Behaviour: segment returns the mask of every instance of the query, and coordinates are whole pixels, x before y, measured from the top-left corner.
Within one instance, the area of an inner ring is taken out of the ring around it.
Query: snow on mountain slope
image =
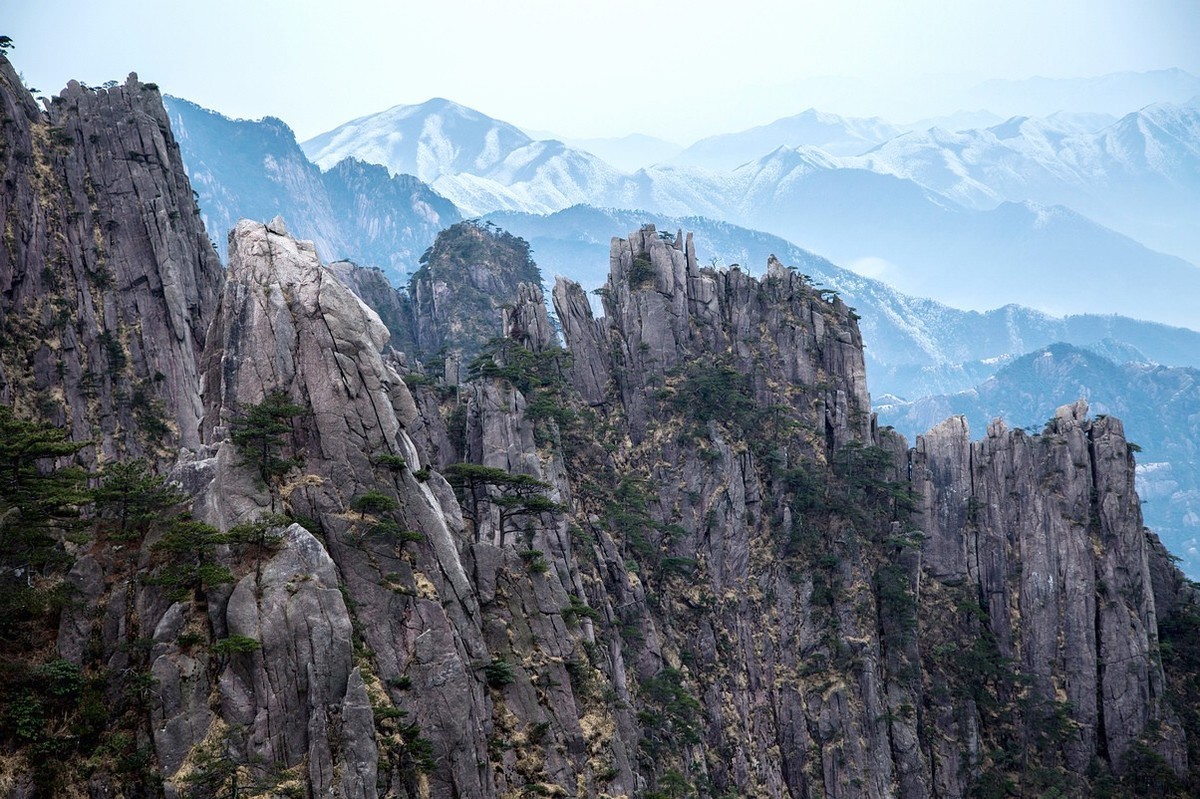
[[[989,128],[951,133],[936,129],[897,137],[861,157],[844,159],[847,164],[912,180],[973,208],[990,208],[1003,201],[1030,201],[1068,206],[1103,224],[1153,247],[1200,262],[1200,227],[1194,223],[1200,212],[1200,100],[1179,105],[1157,104],[1127,115],[1098,131],[1088,129],[1104,119],[1084,115],[1056,114],[1043,119],[1016,117]]]
[[[654,137],[641,134],[631,134],[622,137],[577,139],[554,136],[539,137],[559,139],[572,148],[590,153],[624,171],[633,172],[663,162],[679,154],[684,148],[680,145]]]
[[[310,159],[325,170],[344,158],[352,156],[364,161],[384,165],[394,174],[411,174],[430,184],[444,174],[483,173],[503,162],[513,151],[530,143],[530,138],[513,126],[451,101],[435,98],[419,105],[397,105],[385,111],[356,119],[300,144]]]
[[[417,107],[398,107],[348,124],[307,144],[323,163],[344,153],[367,159],[372,153],[434,178],[434,188],[471,216],[504,209],[546,214],[578,204],[645,209],[678,216],[700,214],[775,233],[909,292],[979,311],[1014,302],[1057,314],[1091,312],[1125,313],[1162,322],[1200,328],[1200,312],[1185,298],[1200,295],[1200,271],[1070,210],[1082,207],[1099,220],[1119,220],[1127,233],[1158,225],[1163,235],[1157,240],[1200,238],[1182,218],[1198,205],[1196,107],[1155,105],[1094,133],[1087,131],[1104,120],[1093,115],[1063,114],[1044,119],[1015,117],[986,129],[951,132],[937,129],[899,135],[863,155],[838,157],[812,145],[776,146],[731,171],[668,163],[627,174],[589,153],[552,140],[533,141],[512,126],[442,100]],[[807,126],[866,138],[893,133],[877,120],[851,120],[809,112],[754,131],[754,136],[777,136]],[[1087,293],[1080,288],[1099,283],[1107,290]]]
[[[546,213],[599,198],[615,200],[636,196],[638,181],[587,152],[572,149],[557,141],[535,141],[510,151],[503,160],[482,171],[443,175],[434,182],[435,189],[452,200],[468,214],[477,215],[500,209]]]
[[[797,115],[777,120],[769,124],[734,133],[718,135],[700,140],[669,160],[668,164],[698,166],[714,169],[732,169],[772,151],[778,147],[814,146],[834,155],[857,155],[901,133],[903,129],[875,117],[867,119],[846,117],[809,109]]]
[[[439,230],[461,218],[454,206],[419,180],[407,175],[390,175],[384,167],[346,158],[324,173],[306,158],[289,127],[277,119],[234,120],[179,98],[167,97],[165,103],[208,231],[224,258],[228,232],[240,218],[267,220],[281,214],[295,234],[313,240],[323,260],[346,258],[385,269],[393,279],[403,277],[433,240]]]

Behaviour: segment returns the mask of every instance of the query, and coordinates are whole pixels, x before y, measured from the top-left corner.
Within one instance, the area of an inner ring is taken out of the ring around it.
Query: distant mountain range
[[[1142,468],[1143,491],[1161,505],[1146,512],[1175,551],[1191,559],[1196,488],[1187,441],[1200,440],[1186,424],[1149,433],[1139,414],[1172,401],[1171,384],[1187,395],[1182,380],[1200,366],[1200,332],[1113,315],[1077,314],[1058,318],[1014,303],[981,313],[922,298],[836,264],[783,238],[688,212],[696,206],[727,218],[750,217],[818,239],[827,253],[856,238],[893,249],[973,247],[975,276],[943,273],[941,292],[966,290],[975,281],[993,280],[986,296],[999,303],[1015,286],[1042,300],[1075,297],[1082,307],[1144,310],[1150,300],[1167,307],[1200,295],[1182,290],[1193,267],[1149,250],[1064,208],[1005,202],[994,208],[968,208],[911,178],[882,173],[851,162],[882,158],[901,142],[926,141],[907,134],[859,159],[840,158],[812,146],[782,147],[730,173],[687,166],[661,167],[628,175],[558,141],[538,141],[459,106],[440,102],[441,122],[416,125],[413,114],[397,115],[420,133],[396,163],[423,164],[438,186],[485,197],[502,190],[515,206],[540,193],[545,208],[608,185],[611,199],[683,209],[684,213],[571,206],[547,215],[509,210],[490,213],[486,219],[531,243],[534,257],[546,274],[563,273],[591,289],[606,279],[610,238],[651,221],[663,230],[694,230],[697,247],[717,264],[760,272],[771,253],[845,299],[861,316],[870,385],[882,419],[912,436],[954,412],[968,413],[977,434],[989,416],[1004,413],[1022,426],[1043,420],[1056,406],[1085,393],[1100,412],[1110,408],[1129,420],[1130,435],[1147,447]],[[288,128],[277,120],[235,121],[176,99],[167,102],[208,229],[216,236],[240,216],[265,218],[281,211],[300,236],[315,239],[323,256],[383,267],[392,282],[404,281],[439,228],[460,217],[454,205],[419,179],[348,158],[333,162],[325,172],[307,160]],[[1053,128],[1060,142],[1104,120],[1062,115],[1051,121],[1020,120],[1007,127],[1025,142]],[[428,132],[471,128],[476,142],[498,142],[494,149],[457,148]],[[1047,378],[1049,362],[1022,355],[1046,346],[1053,355],[1077,352]],[[1004,125],[966,137],[1002,149]],[[1121,264],[1146,284],[1143,290],[1121,288]],[[453,171],[465,163],[485,163],[488,177]],[[555,171],[568,165],[597,170],[595,183],[577,173]],[[1157,283],[1148,276],[1174,269],[1183,274]],[[934,161],[932,144],[914,149]],[[1055,246],[1074,250],[1056,262]],[[1181,295],[1154,300],[1154,289]],[[1187,560],[1188,573],[1200,573],[1200,565]],[[1054,342],[1068,342],[1085,349],[1063,349]]]
[[[744,131],[705,138],[691,145],[669,161],[670,164],[698,166],[718,170],[731,170],[781,146],[814,146],[834,155],[858,155],[905,132],[904,128],[897,127],[879,118],[861,119],[841,116],[809,109],[799,114]]]
[[[973,85],[956,99],[961,108],[988,108],[1007,116],[1019,114],[1046,116],[1063,109],[1082,112],[1095,112],[1119,115],[1152,103],[1182,103],[1200,94],[1200,78],[1180,69],[1164,69],[1141,72],[1121,72],[1098,76],[1074,78],[1033,77],[1025,79],[992,79]]]
[[[1157,532],[1171,551],[1184,558],[1180,568],[1193,577],[1200,576],[1200,369],[1131,362],[1119,363],[1095,351],[1057,343],[1016,359],[974,388],[954,394],[928,397],[908,403],[874,404],[881,424],[890,424],[911,439],[951,415],[964,414],[975,437],[981,434],[992,419],[1003,418],[1011,427],[1030,427],[1035,433],[1058,406],[1085,397],[1093,414],[1112,414],[1122,418],[1128,438],[1138,444],[1138,492],[1144,502],[1145,523]]]
[[[280,120],[267,117],[260,121],[234,120],[179,98],[163,98],[193,186],[198,195],[204,222],[223,259],[226,255],[226,235],[241,217],[264,221],[282,214],[298,236],[312,240],[324,260],[349,259],[388,269],[394,275],[403,274],[432,242],[439,231],[462,218],[456,206],[410,175],[390,175],[384,167],[347,158],[323,172],[306,158],[289,127]]]
[[[1200,253],[1200,174],[1200,108],[1196,104],[1151,106],[1112,122],[1102,114],[1062,113],[1042,119],[1016,118],[981,130],[906,132],[879,119],[853,119],[810,111],[752,130],[702,140],[665,163],[630,173],[557,140],[535,141],[513,126],[448,101],[433,100],[419,106],[401,106],[351,122],[301,145],[325,169],[350,156],[384,164],[391,172],[416,174],[470,216],[504,210],[546,214],[576,205],[642,209],[675,216],[701,215],[771,232],[910,293],[981,311],[1015,302],[1058,315],[1092,312],[1117,313],[1200,329],[1200,312],[1188,298],[1200,295],[1200,271],[1185,259],[1153,250],[1140,242],[1152,240],[1177,253]],[[1104,291],[1067,291],[1064,288],[1103,285]],[[830,153],[866,151],[855,157]]]
[[[860,158],[847,160],[847,164],[909,179],[971,208],[992,208],[1001,202],[1029,200],[1047,204],[1062,204],[1156,248],[1200,262],[1200,177],[1200,97],[1182,105],[1156,104],[1126,115],[1109,125],[1096,125],[1107,118],[1060,114],[1040,119],[1019,116],[989,128],[952,133],[937,129],[898,136]]]
[[[1200,366],[1200,334],[1119,316],[1074,315],[1061,319],[1013,304],[985,313],[960,310],[842,268],[785,239],[705,216],[574,206],[546,217],[516,211],[490,214],[488,219],[531,242],[535,258],[548,274],[562,273],[593,289],[605,276],[610,237],[652,221],[664,229],[684,228],[695,231],[701,249],[722,264],[739,263],[757,273],[772,253],[842,295],[860,310],[875,393],[909,398],[961,390],[987,378],[1008,359],[1058,340],[1089,346],[1107,338],[1119,342],[1157,363]],[[328,260],[344,258],[383,268],[392,281],[404,282],[440,228],[459,218],[455,207],[415,177],[389,176],[385,168],[345,159],[324,173],[305,159],[290,130],[278,120],[234,121],[181,100],[168,99],[168,105],[208,228],[223,246],[223,234],[239,217],[268,218],[281,212],[298,235],[313,239]],[[860,224],[867,239],[882,240],[890,228],[881,217],[904,204],[890,202],[885,187],[896,187],[921,201],[907,204],[928,209],[931,227],[951,215],[962,218],[998,216],[1004,211],[979,212],[938,204],[936,195],[897,178],[857,169],[830,168],[833,157],[813,148],[777,151],[742,191],[765,208],[773,195],[766,187],[816,180],[863,179],[863,203],[835,205],[828,191],[825,209],[815,203],[806,214],[814,229]],[[1115,307],[1135,306],[1125,292],[1108,292]],[[669,170],[679,181],[677,193],[685,191],[686,167]],[[527,142],[516,149],[527,153],[547,143]],[[442,109],[459,116],[467,110],[442,104]],[[763,174],[788,163],[791,173]],[[1036,217],[1025,215],[1024,225],[1036,228]],[[1060,292],[1098,301],[1087,292]],[[492,165],[512,164],[512,153]],[[498,129],[494,138],[518,138]],[[704,192],[693,183],[690,190],[699,198]],[[1025,283],[1037,290],[1040,278]],[[697,169],[700,179],[712,174]]]

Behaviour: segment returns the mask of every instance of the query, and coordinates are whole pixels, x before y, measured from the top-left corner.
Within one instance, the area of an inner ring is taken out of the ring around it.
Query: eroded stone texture
[[[0,358],[0,399],[68,427],[77,440],[96,441],[82,456],[97,461],[125,455],[172,459],[177,448],[199,445],[198,361],[223,277],[220,263],[204,230],[157,88],[131,75],[121,87],[90,90],[73,81],[41,112],[7,60],[0,56],[0,103],[5,121],[0,137],[0,168],[6,187],[0,194],[3,245],[0,249],[0,326],[6,343]]]

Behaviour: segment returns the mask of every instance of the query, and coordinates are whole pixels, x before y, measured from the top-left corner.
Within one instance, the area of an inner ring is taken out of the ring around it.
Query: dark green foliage
[[[794,425],[789,416],[789,409],[778,405],[762,406],[756,399],[752,376],[740,372],[734,368],[728,356],[704,355],[671,372],[674,387],[665,389],[660,395],[688,424],[684,434],[693,439],[707,438],[707,426],[712,421],[725,426],[736,438],[745,442],[758,457],[766,459],[777,442],[794,431]]]
[[[513,667],[505,660],[495,656],[491,661],[483,666],[484,678],[490,688],[498,689],[515,682],[516,678]]]
[[[687,364],[679,375],[682,379],[677,386],[671,400],[672,407],[678,412],[698,423],[705,424],[711,420],[731,425],[748,436],[763,432],[757,427],[759,411],[748,378],[734,369],[726,359],[698,359]]]
[[[186,498],[178,488],[168,483],[164,477],[153,474],[148,463],[142,460],[109,463],[101,470],[99,485],[92,491],[97,530],[102,537],[117,541],[138,540],[144,538],[154,524],[160,522],[183,504]]]
[[[634,477],[627,475],[620,480],[613,495],[613,499],[607,514],[609,525],[624,545],[629,554],[640,560],[656,560],[658,554],[657,549],[650,536],[659,529],[659,524],[651,515],[649,509],[649,494],[645,482]]]
[[[571,593],[568,597],[568,605],[562,609],[561,614],[564,621],[570,626],[578,624],[579,620],[586,618],[597,622],[603,618],[602,614],[596,609],[590,606]]]
[[[350,504],[351,509],[358,512],[363,517],[369,514],[374,515],[393,511],[399,508],[400,504],[394,497],[377,490],[370,490],[356,497]]]
[[[103,331],[98,335],[97,340],[107,357],[108,369],[110,374],[115,374],[124,368],[127,360],[125,353],[118,336],[109,331]]]
[[[388,686],[397,690],[408,690],[412,688],[412,681],[410,677],[402,675],[390,678],[386,681]]]
[[[466,463],[451,464],[443,473],[458,492],[461,499],[465,515],[474,521],[478,520],[479,509],[487,502],[499,509],[500,532],[502,537],[510,530],[513,523],[519,519],[535,519],[547,514],[557,514],[563,510],[562,506],[549,498],[546,493],[551,489],[550,485],[531,476],[511,473],[498,468]],[[525,532],[531,537],[533,531],[526,526]]]
[[[77,468],[55,466],[55,460],[77,453],[85,445],[68,441],[66,432],[49,425],[20,419],[8,407],[0,407],[0,641],[13,641],[25,624],[38,621],[62,599],[57,589],[44,587],[42,581],[34,578],[64,572],[71,562],[63,547],[64,540],[80,531],[79,509],[86,501],[83,471]]]
[[[657,778],[657,790],[645,793],[645,799],[684,799],[692,795],[692,786],[678,770],[670,769]]]
[[[479,356],[470,363],[468,373],[473,378],[503,378],[528,397],[537,389],[553,389],[557,392],[566,387],[563,371],[573,363],[570,354],[558,347],[552,347],[536,352],[528,349],[516,340],[508,338],[493,338],[487,342]]]
[[[1196,701],[1200,694],[1200,605],[1185,600],[1180,602],[1168,612],[1163,612],[1159,622],[1159,649],[1168,689],[1168,696],[1181,721],[1187,737],[1190,774],[1190,786],[1194,795],[1200,794],[1200,702]]]
[[[439,233],[435,243],[422,258],[422,266],[410,277],[408,295],[415,298],[428,294],[420,288],[435,282],[443,284],[454,300],[442,306],[435,316],[435,329],[431,332],[437,343],[429,348],[461,352],[464,362],[469,363],[494,334],[497,312],[503,304],[516,300],[518,284],[542,285],[541,273],[531,257],[528,243],[487,222],[468,221],[456,224]],[[441,371],[431,367],[429,361],[430,352],[417,352],[417,357],[426,362],[428,374],[437,374]]]
[[[250,794],[240,792],[245,786],[239,785],[239,764],[236,757],[239,737],[235,729],[231,729],[221,735],[198,745],[192,752],[192,767],[179,781],[184,796],[188,799],[225,799]]]
[[[388,454],[378,454],[374,456],[373,461],[376,465],[394,472],[403,471],[407,465],[405,460],[400,456]]]
[[[295,457],[285,458],[281,453],[286,442],[285,435],[292,433],[292,420],[306,412],[305,408],[290,401],[286,393],[280,390],[270,391],[262,402],[249,407],[231,422],[231,438],[247,463],[255,468],[265,483],[299,465],[301,461]]]
[[[398,773],[405,774],[410,788],[409,795],[417,795],[415,776],[419,773],[431,773],[437,767],[432,742],[421,735],[419,726],[415,723],[407,721],[408,712],[397,707],[373,707],[381,758],[392,763]]]
[[[261,650],[261,643],[252,637],[240,635],[233,635],[213,643],[211,648],[214,653],[221,656],[228,656],[234,654],[246,654]]]
[[[152,546],[160,563],[147,580],[149,584],[166,587],[171,598],[177,601],[185,599],[190,595],[197,601],[202,601],[205,589],[234,580],[231,571],[217,561],[217,546],[228,542],[229,537],[213,527],[184,515],[172,521],[163,536]]]
[[[533,549],[527,549],[519,553],[522,558],[531,572],[537,574],[546,574],[549,570],[549,565],[545,558],[544,554],[541,550]]]
[[[655,272],[652,264],[648,256],[637,256],[633,260],[627,275],[630,288],[635,289],[643,288],[652,283],[655,277]]]
[[[639,689],[639,694],[646,707],[637,714],[645,736],[642,743],[643,748],[651,758],[655,759],[669,751],[679,752],[683,747],[699,743],[701,730],[701,704],[685,689],[683,672],[672,668],[665,668],[658,674],[642,682]]]
[[[659,572],[663,577],[678,576],[686,578],[691,577],[695,572],[697,565],[695,559],[683,557],[666,557],[662,559],[659,568]]]
[[[78,736],[83,733],[92,734],[96,731],[79,726],[80,719],[76,717],[84,681],[79,668],[63,659],[35,665],[24,663],[6,663],[0,671],[0,741],[7,746],[24,749],[29,753],[35,782],[44,789],[53,789],[61,777],[57,760],[72,753]]]
[[[1125,756],[1124,763],[1124,771],[1119,782],[1123,795],[1149,799],[1183,799],[1194,794],[1187,790],[1185,783],[1177,776],[1163,757],[1143,741],[1139,741],[1132,746]]]
[[[283,537],[278,531],[292,523],[288,518],[281,515],[268,514],[252,522],[247,522],[234,526],[223,537],[224,541],[256,559],[260,559],[266,555],[275,551],[282,545]]]
[[[875,586],[878,604],[878,609],[885,642],[890,646],[900,646],[915,633],[917,621],[917,607],[915,598],[910,588],[908,571],[901,562],[891,561],[880,566],[875,575]]]
[[[832,490],[829,498],[837,510],[850,518],[884,520],[892,518],[904,519],[916,507],[916,500],[907,483],[894,478],[895,465],[889,452],[877,446],[864,446],[857,442],[849,442],[834,453],[832,465],[835,480],[831,485]]]
[[[496,338],[489,341],[480,354],[470,365],[469,372],[472,378],[496,378],[506,380],[526,398],[525,416],[534,423],[534,432],[538,444],[559,443],[567,453],[581,444],[581,439],[593,434],[593,430],[581,430],[583,420],[567,399],[568,388],[565,373],[572,363],[571,355],[557,346],[534,352],[512,338]]]

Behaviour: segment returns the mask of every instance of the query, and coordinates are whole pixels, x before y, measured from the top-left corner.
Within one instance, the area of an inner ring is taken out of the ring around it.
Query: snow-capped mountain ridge
[[[1163,104],[1144,108],[1094,132],[1106,119],[1098,114],[1061,114],[1043,118],[1015,116],[987,128],[953,132],[941,129],[898,133],[862,155],[835,155],[814,144],[772,142],[731,170],[667,163],[627,173],[588,153],[554,140],[534,141],[511,125],[456,105],[430,102],[415,110],[408,106],[346,125],[306,144],[323,165],[341,154],[379,161],[394,169],[407,164],[471,217],[502,209],[546,214],[577,204],[647,210],[681,216],[697,214],[775,233],[911,292],[979,311],[1012,301],[1054,313],[1122,312],[1166,323],[1200,328],[1200,318],[1180,298],[1200,294],[1200,269],[1140,245],[1139,240],[1162,242],[1161,249],[1187,254],[1191,242],[1200,261],[1200,234],[1182,221],[1190,210],[1200,211],[1197,109]],[[851,121],[812,110],[780,122],[856,129],[883,135],[881,119]],[[1112,290],[1097,293],[1045,291],[1039,277],[1050,273],[1073,286],[1108,280]]]
[[[446,99],[435,98],[418,105],[396,105],[382,112],[360,117],[300,144],[308,157],[325,170],[349,156],[384,165],[394,174],[411,174],[430,184],[443,175],[486,171],[501,163],[511,152],[529,144],[532,140],[518,128]]]

